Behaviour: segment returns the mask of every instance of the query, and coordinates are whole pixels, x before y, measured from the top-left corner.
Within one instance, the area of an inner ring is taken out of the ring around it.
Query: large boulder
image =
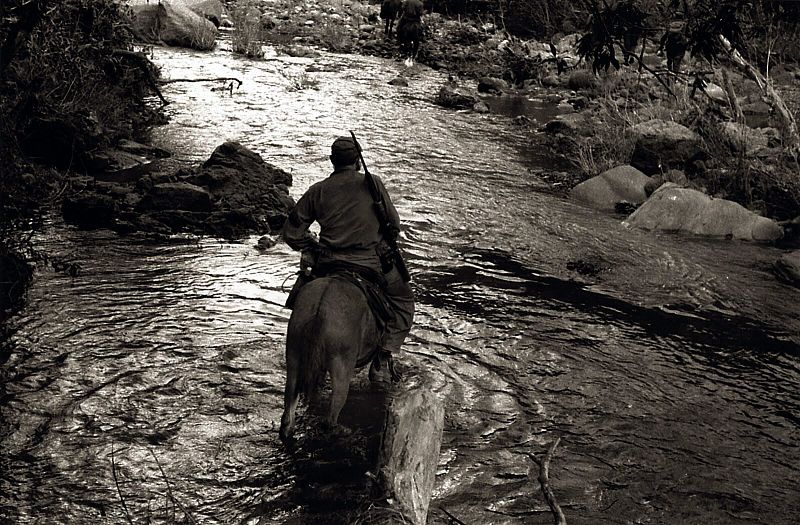
[[[701,137],[695,132],[676,122],[655,119],[635,125],[632,130],[636,141],[630,164],[646,174],[653,174],[672,169],[685,170],[688,162],[703,153]]]
[[[217,30],[216,26],[210,21],[190,8],[187,2],[176,0],[161,0],[157,3],[143,3],[139,0],[132,3],[133,19],[133,33],[139,39],[147,42],[162,43],[170,46],[183,47],[201,50],[211,50],[214,46]],[[195,2],[197,8],[204,9],[199,2]]]
[[[637,205],[648,199],[644,188],[652,180],[640,171],[630,166],[618,166],[602,173],[577,185],[572,189],[570,194],[572,198],[594,208],[605,210],[614,210],[619,202],[624,202]]]
[[[225,13],[225,8],[220,0],[182,0],[191,10],[207,19],[214,24],[215,27],[220,27]]]
[[[287,187],[293,183],[291,174],[263,160],[260,155],[236,142],[228,141],[217,147],[208,160],[193,174],[186,177],[185,181],[207,188],[214,199],[225,203],[228,209],[250,210],[254,214],[264,217],[272,228],[278,227],[294,205],[293,199],[289,196]]]
[[[699,191],[680,187],[667,183],[660,188],[625,221],[625,225],[651,230],[681,231],[701,235],[738,238],[743,240],[764,241],[775,241],[783,236],[783,228],[774,221],[751,212],[737,203],[722,199],[715,199]]]

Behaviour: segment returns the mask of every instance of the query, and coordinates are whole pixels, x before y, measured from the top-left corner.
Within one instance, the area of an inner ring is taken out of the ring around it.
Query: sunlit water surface
[[[157,48],[155,58],[167,78],[238,77],[244,84],[230,94],[221,82],[175,83],[165,87],[171,123],[156,131],[155,143],[179,152],[175,161],[198,164],[226,139],[237,140],[294,175],[293,196],[328,174],[327,148],[334,137],[354,129],[362,140],[370,169],[383,177],[404,221],[404,245],[418,300],[416,323],[405,349],[406,358],[441,371],[450,382],[445,435],[429,522],[449,523],[443,509],[467,524],[551,523],[527,453],[542,454],[553,438],[562,437],[551,466],[551,483],[570,523],[795,523],[799,514],[800,292],[776,282],[768,268],[781,252],[771,247],[628,230],[620,218],[585,209],[548,192],[519,129],[507,116],[446,111],[431,102],[445,76],[417,66],[406,72],[410,86],[397,88],[387,82],[406,69],[399,61],[336,55],[299,59],[270,54],[265,61],[244,60],[222,50],[207,54]],[[285,523],[298,515],[289,458],[277,440],[283,381],[283,339],[289,312],[282,307],[297,258],[284,244],[259,254],[252,239],[230,244],[208,239],[160,244],[55,226],[40,239],[43,249],[79,261],[82,271],[76,278],[40,270],[24,311],[15,321],[15,351],[2,366],[0,519],[4,523],[130,523],[181,521],[187,510],[198,523]],[[538,115],[543,121],[553,110],[544,106]]]

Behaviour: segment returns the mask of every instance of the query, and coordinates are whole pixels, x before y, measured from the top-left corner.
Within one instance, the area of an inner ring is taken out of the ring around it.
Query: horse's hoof
[[[295,429],[281,426],[279,433],[279,437],[281,441],[284,445],[290,445],[294,443],[294,439],[293,434]]]

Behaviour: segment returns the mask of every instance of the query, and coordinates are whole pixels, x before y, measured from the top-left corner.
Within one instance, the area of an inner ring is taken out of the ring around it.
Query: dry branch
[[[164,471],[157,457],[152,449],[148,449],[155,461],[165,482],[167,489],[167,494],[172,503],[180,508],[186,518],[193,524],[197,525],[197,522],[191,514],[181,502],[174,497],[169,480]]]
[[[796,122],[794,118],[781,97],[775,90],[772,81],[766,77],[757,69],[743,58],[739,51],[734,49],[728,39],[721,35],[718,35],[720,41],[732,62],[749,77],[756,82],[764,95],[765,95],[777,112],[780,118],[782,126],[782,132],[789,151],[796,158],[800,153],[800,136]]]
[[[113,477],[119,497],[125,513],[126,518],[129,524],[134,525],[132,520],[120,487],[119,481],[117,476],[116,467],[114,456],[114,448],[112,443],[111,452],[111,459],[112,473]]]
[[[204,82],[227,81],[235,81],[237,84],[237,88],[241,86],[243,82],[239,79],[234,77],[217,77],[215,78],[209,78],[187,79],[167,79],[158,81],[159,84],[168,84],[180,82]]]
[[[549,480],[549,465],[555,450],[561,439],[557,438],[550,446],[546,454],[541,461],[535,455],[528,453],[531,460],[539,466],[538,480],[540,484],[543,494],[553,514],[555,525],[566,525],[567,523],[565,516],[558,503],[550,487]]]
[[[112,54],[121,58],[124,58],[130,61],[143,72],[146,81],[149,87],[154,90],[161,101],[163,105],[168,105],[169,101],[164,98],[157,85],[151,68],[152,63],[146,55],[145,53],[125,50],[121,49],[113,49]]]
[[[441,509],[448,517],[451,521],[456,523],[458,525],[467,525],[451,513],[445,508],[444,507],[440,507],[440,511]]]

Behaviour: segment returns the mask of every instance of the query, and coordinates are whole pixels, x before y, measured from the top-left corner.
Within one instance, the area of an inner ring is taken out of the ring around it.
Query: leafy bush
[[[128,9],[119,0],[3,0],[0,4],[0,168],[0,255],[15,264],[35,258],[25,233],[36,223],[37,215],[34,210],[54,202],[64,189],[59,172],[45,167],[35,167],[26,156],[31,137],[38,137],[45,153],[59,153],[65,167],[80,168],[76,162],[84,153],[119,138],[127,138],[145,127],[154,112],[145,107],[144,100],[155,73],[144,56],[133,53]],[[28,273],[19,271],[20,279]]]
[[[334,52],[346,52],[352,49],[353,43],[349,32],[345,30],[340,24],[330,23],[325,25],[320,35],[320,39],[323,45],[328,49]]]
[[[154,73],[131,61],[132,38],[128,14],[119,2],[112,0],[66,0],[55,3],[15,0],[3,3],[1,15],[4,50],[11,49],[10,55],[5,53],[2,75],[4,81],[0,88],[0,120],[6,125],[0,131],[4,148],[15,145],[14,137],[25,136],[34,119],[49,116],[82,115],[96,123],[105,141],[131,135],[137,124],[143,124],[145,113],[143,99],[147,92],[148,78]],[[31,6],[39,6],[39,13]]]

